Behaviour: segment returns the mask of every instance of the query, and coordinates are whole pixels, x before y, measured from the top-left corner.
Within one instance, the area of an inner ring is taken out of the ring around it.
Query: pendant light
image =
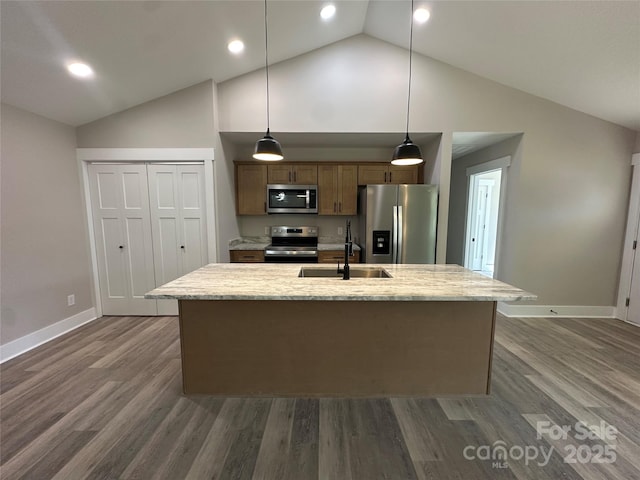
[[[403,143],[397,146],[394,151],[391,163],[394,165],[415,165],[423,162],[421,152],[419,147],[411,141],[408,131],[409,129],[409,112],[411,89],[412,54],[413,26],[413,17],[414,4],[413,0],[411,2],[411,11],[409,59],[409,73],[408,90],[407,111],[406,134]]]
[[[264,3],[265,40],[265,59],[266,81],[266,94],[267,128],[265,136],[256,142],[253,158],[266,161],[277,161],[283,159],[282,149],[278,141],[271,136],[269,126],[269,81],[268,58],[268,38],[267,15],[267,0],[265,0]]]

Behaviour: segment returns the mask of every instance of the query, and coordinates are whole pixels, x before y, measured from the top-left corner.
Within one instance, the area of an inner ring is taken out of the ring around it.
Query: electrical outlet
[[[337,231],[338,235],[342,235],[343,233],[343,227],[338,227]]]
[[[265,228],[264,226],[264,233],[265,235],[269,235],[270,233],[270,227],[266,226]]]
[[[72,306],[75,305],[75,295],[73,294],[69,295],[68,294],[67,300],[67,304],[68,306]]]

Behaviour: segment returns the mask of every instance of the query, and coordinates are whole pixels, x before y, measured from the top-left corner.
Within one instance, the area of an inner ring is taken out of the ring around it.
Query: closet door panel
[[[103,315],[157,315],[156,301],[144,299],[144,294],[156,286],[153,269],[153,258],[146,169],[145,165],[106,164],[91,164],[89,168],[89,178],[94,230],[98,263],[98,277]]]
[[[182,227],[182,257],[183,261],[181,275],[188,273],[206,264],[208,256],[206,226],[204,184],[204,169],[202,165],[184,165],[178,167],[179,176],[178,193],[180,204],[180,216]]]
[[[100,219],[101,229],[101,243],[104,247],[102,249],[104,271],[103,282],[106,289],[106,294],[109,299],[125,299],[127,296],[127,290],[126,286],[127,282],[124,251],[120,247],[122,243],[121,220],[116,217],[104,217]]]
[[[207,255],[206,252],[206,243],[203,243],[202,239],[206,232],[203,232],[204,226],[201,218],[184,218],[182,223],[183,225],[183,237],[184,239],[182,253],[182,275],[197,269],[206,264]]]
[[[156,285],[158,286],[168,282],[178,277],[180,270],[180,262],[179,253],[176,247],[179,243],[179,226],[176,218],[159,218],[157,221],[158,225],[159,237],[155,242],[154,251],[157,262],[154,258],[156,269]]]

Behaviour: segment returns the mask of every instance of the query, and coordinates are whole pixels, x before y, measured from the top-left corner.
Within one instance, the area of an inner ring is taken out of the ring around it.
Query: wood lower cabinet
[[[318,251],[318,263],[331,263],[335,264],[344,262],[344,250],[333,250],[329,251]],[[349,263],[360,263],[360,251],[354,251],[352,256],[350,256]]]
[[[357,165],[318,165],[318,215],[357,215],[357,189],[358,185],[357,181],[358,169]]]
[[[310,185],[315,185],[318,181],[318,177],[317,164],[300,165],[282,164],[272,165],[268,165],[268,184],[287,184]]]
[[[358,185],[377,184],[414,184],[418,183],[418,166],[396,166],[383,164],[373,165],[358,165]]]
[[[236,166],[236,213],[239,215],[266,215],[266,197],[267,175],[267,166],[260,164],[242,164]]]
[[[230,263],[259,263],[264,262],[264,252],[261,250],[230,250]]]

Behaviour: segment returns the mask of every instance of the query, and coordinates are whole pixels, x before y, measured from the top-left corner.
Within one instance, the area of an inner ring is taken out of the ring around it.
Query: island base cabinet
[[[184,393],[229,396],[365,397],[388,396],[485,395],[489,392],[496,302],[389,302],[194,300],[180,300],[180,327]]]

